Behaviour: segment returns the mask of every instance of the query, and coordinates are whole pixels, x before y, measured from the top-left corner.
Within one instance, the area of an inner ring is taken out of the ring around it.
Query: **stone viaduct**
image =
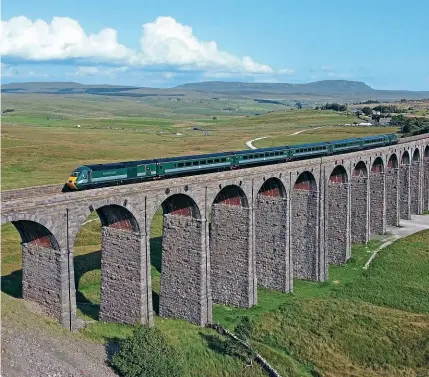
[[[55,318],[65,327],[73,329],[77,326],[73,253],[76,235],[89,214],[96,211],[102,223],[101,280],[100,320],[113,322],[153,324],[150,248],[150,226],[155,213],[161,205],[163,212],[162,263],[159,316],[184,319],[199,325],[211,322],[213,302],[248,308],[257,303],[257,284],[285,292],[293,291],[293,279],[326,280],[328,263],[343,264],[351,257],[351,243],[368,241],[372,235],[384,233],[387,225],[398,226],[401,220],[429,209],[429,133],[418,137],[402,139],[399,144],[365,151],[252,168],[71,193],[50,192],[44,195],[35,195],[31,189],[23,189],[20,197],[15,196],[17,191],[3,193],[2,223],[12,222],[22,237],[23,263],[23,298],[39,303],[47,314]]]

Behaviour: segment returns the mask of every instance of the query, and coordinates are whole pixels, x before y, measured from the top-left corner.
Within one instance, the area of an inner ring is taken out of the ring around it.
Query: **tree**
[[[362,112],[367,116],[370,116],[372,113],[372,109],[370,107],[366,106],[367,107],[362,108]]]
[[[303,107],[301,103],[302,102],[298,102],[297,101],[296,106],[298,109],[302,109]]]
[[[240,321],[235,328],[235,335],[239,340],[232,338],[228,337],[225,343],[225,351],[232,356],[236,356],[241,358],[245,360],[248,366],[253,367],[253,360],[255,359],[256,353],[251,343],[253,335],[254,328],[253,323],[249,317],[245,316],[246,317],[242,317]]]
[[[134,331],[131,337],[121,340],[119,344],[119,352],[112,357],[112,366],[124,377],[181,377],[184,373],[184,366],[182,357],[178,351],[170,345],[164,335],[159,329],[146,326],[138,326]]]

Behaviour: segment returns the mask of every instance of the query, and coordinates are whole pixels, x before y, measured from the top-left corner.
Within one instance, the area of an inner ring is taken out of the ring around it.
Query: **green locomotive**
[[[172,177],[192,175],[252,166],[266,165],[308,158],[326,156],[334,154],[351,152],[379,147],[397,143],[398,138],[396,134],[387,134],[360,138],[356,138],[325,142],[276,147],[208,154],[123,162],[103,164],[91,164],[78,167],[72,173],[62,191],[81,190],[141,182],[152,180]]]

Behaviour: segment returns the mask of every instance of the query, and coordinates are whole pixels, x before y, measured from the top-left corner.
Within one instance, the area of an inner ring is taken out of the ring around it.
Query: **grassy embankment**
[[[346,266],[330,266],[328,282],[321,283],[295,281],[295,294],[285,294],[259,288],[259,305],[247,310],[218,305],[214,306],[214,320],[232,329],[240,315],[250,315],[257,321],[256,348],[283,374],[289,376],[309,376],[316,371],[327,376],[429,376],[429,370],[429,262],[429,232],[425,231],[399,241],[380,252],[367,272],[362,269],[377,241],[373,241],[370,248],[363,246],[354,246],[352,258]],[[213,333],[181,321],[156,318],[156,324],[182,348],[188,361],[188,375],[193,376],[205,375],[218,376],[229,376],[240,372],[242,367],[240,362],[218,352],[219,338]],[[80,315],[84,318],[96,318],[99,301],[100,268],[99,255],[99,223],[93,221],[81,233],[76,245],[75,269],[76,273]],[[19,235],[8,225],[2,228],[3,248],[2,265],[3,291],[20,296],[20,273],[8,274],[20,267]],[[96,322],[83,331],[81,335],[100,342],[130,334],[132,327]],[[152,243],[151,247],[153,290],[159,293],[160,265],[160,247],[161,217],[157,218],[152,231]],[[6,323],[19,313],[20,321],[31,315],[10,297],[2,293],[3,304],[2,311]],[[262,375],[259,369],[245,371],[243,375],[252,376]],[[53,326],[50,322],[39,318],[38,323],[46,322]],[[82,305],[82,300],[93,305]]]

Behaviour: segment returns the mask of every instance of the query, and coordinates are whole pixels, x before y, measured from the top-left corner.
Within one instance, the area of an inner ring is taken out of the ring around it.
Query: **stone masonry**
[[[411,202],[410,187],[410,164],[402,164],[400,167],[400,173],[399,171],[400,177],[400,218],[407,220],[411,218],[411,210],[410,206]]]
[[[163,216],[162,263],[160,297],[159,314],[164,317],[183,319],[195,324],[203,326],[211,320],[208,316],[208,299],[206,260],[203,238],[205,231],[205,221],[186,216],[169,214]]]
[[[114,322],[132,324],[140,323],[142,315],[142,296],[145,288],[142,283],[142,267],[145,263],[142,259],[142,240],[139,234],[106,226],[102,226],[101,276],[101,290],[100,319],[107,322]]]
[[[427,211],[428,209],[429,211],[429,156],[425,158],[424,162],[423,175],[423,185],[424,183],[423,192],[423,209]]]
[[[398,183],[399,175],[399,168],[387,168],[385,176],[386,182],[386,224],[390,226],[395,226],[399,225],[399,210],[398,206],[399,202],[399,187]]]
[[[420,170],[421,164],[420,166],[420,161],[412,161],[412,163],[410,167],[410,208],[411,214],[418,214],[419,212],[419,186]]]
[[[257,276],[258,283],[267,288],[274,289],[286,292],[291,291],[290,282],[289,261],[288,226],[287,199],[280,197],[271,197],[262,195],[258,195],[256,200],[255,215],[255,249]]]
[[[367,243],[369,235],[384,231],[387,222],[393,223],[395,216],[395,174],[399,177],[396,198],[400,197],[399,207],[402,218],[410,218],[412,201],[414,213],[429,207],[429,134],[403,139],[396,145],[338,155],[235,170],[210,173],[78,192],[62,193],[58,185],[20,190],[12,190],[2,195],[2,225],[11,221],[20,233],[23,253],[23,299],[37,302],[51,316],[70,329],[78,328],[73,258],[75,241],[78,233],[90,213],[97,212],[102,223],[101,301],[100,319],[113,322],[153,324],[150,246],[150,222],[160,205],[170,214],[164,217],[163,258],[161,276],[160,315],[184,319],[203,326],[211,321],[212,297],[216,302],[245,307],[257,304],[256,280],[260,278],[261,284],[285,291],[292,290],[293,278],[323,281],[327,279],[327,263],[344,260],[344,239]],[[330,184],[332,173],[340,164],[350,178],[348,218],[340,228],[345,209],[345,189],[333,188]],[[394,154],[401,163],[398,171],[388,171]],[[413,151],[414,161],[421,160],[420,169],[410,165],[409,151]],[[367,174],[368,164],[378,159],[371,173]],[[211,231],[207,220],[211,212]],[[263,197],[258,195],[264,185]]]
[[[249,208],[235,205],[213,204],[212,209],[212,218],[210,240],[210,253],[212,298],[214,302],[232,305],[242,307],[251,307],[254,303],[254,294],[253,290],[255,274],[253,268],[253,251],[251,245],[250,223]]]
[[[352,243],[364,243],[368,241],[368,178],[361,176],[353,176],[351,180],[351,231]]]
[[[291,249],[293,264],[293,271],[294,277],[300,279],[317,280],[318,273],[317,268],[317,260],[318,246],[317,242],[318,192],[316,191],[293,189],[291,197],[291,245]]]
[[[42,307],[46,314],[51,316],[67,327],[69,326],[68,321],[68,316],[64,311],[63,303],[67,301],[68,295],[68,285],[62,274],[67,277],[67,254],[63,251],[45,247],[32,243],[27,243],[22,245],[23,257],[22,295],[24,299],[38,303]]]
[[[371,236],[378,234],[384,234],[385,232],[385,178],[384,180],[385,174],[382,172],[371,172],[370,179],[370,232]]]
[[[328,261],[331,264],[342,264],[347,261],[349,253],[348,232],[348,206],[349,184],[330,182],[328,183],[325,201],[326,205],[326,218],[328,219],[326,222],[326,246]]]

